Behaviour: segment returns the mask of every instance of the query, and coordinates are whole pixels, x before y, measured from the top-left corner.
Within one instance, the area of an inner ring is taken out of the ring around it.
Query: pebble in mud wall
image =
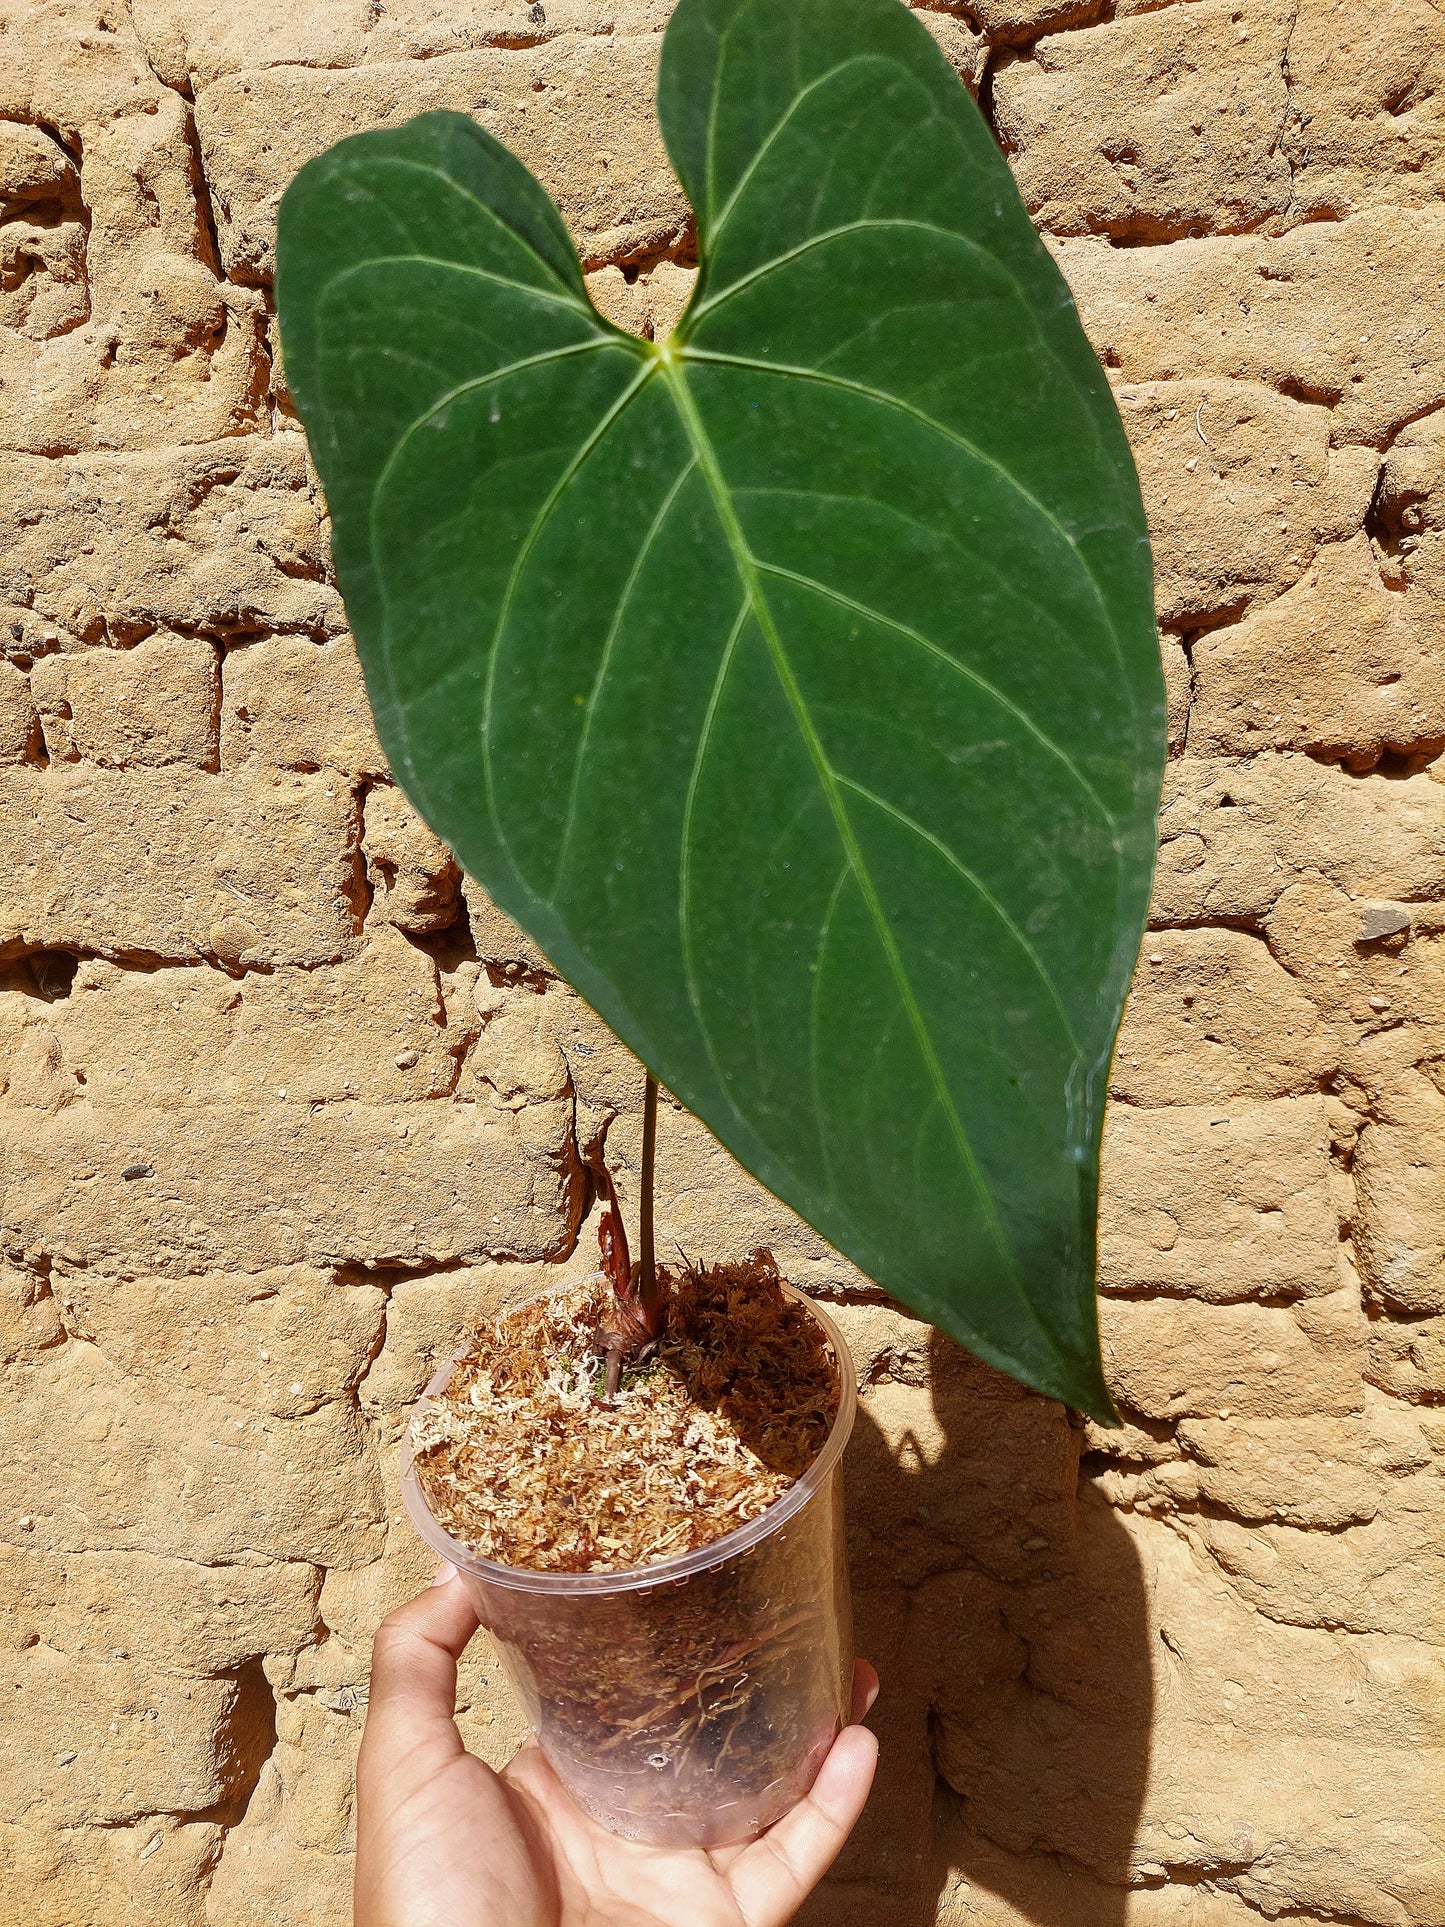
[[[541,172],[578,236],[598,305],[637,331],[665,330],[691,284],[691,233],[650,112],[663,0],[0,0],[0,1089],[6,1714],[0,1762],[4,1918],[20,1927],[338,1927],[347,1919],[351,1776],[375,1621],[428,1572],[395,1504],[394,1453],[407,1403],[468,1319],[591,1254],[579,1150],[604,1132],[630,1175],[639,1131],[637,1070],[455,867],[389,784],[327,558],[325,517],[276,359],[269,284],[275,198],[299,162],[341,134],[443,104],[474,112]],[[986,110],[1077,297],[1134,439],[1154,531],[1173,734],[1156,905],[1116,1066],[1102,1241],[1105,1343],[1127,1430],[1082,1428],[894,1312],[675,1114],[664,1121],[665,1235],[704,1255],[771,1241],[794,1278],[838,1300],[867,1388],[850,1477],[860,1641],[880,1661],[885,1768],[872,1810],[807,1919],[1021,1927],[1246,1927],[1265,1919],[1438,1927],[1445,1905],[1438,1813],[1445,1741],[1445,782],[1445,18],[1431,0],[946,0],[921,15]],[[463,1678],[467,1737],[494,1760],[518,1740],[516,1715],[480,1650]]]

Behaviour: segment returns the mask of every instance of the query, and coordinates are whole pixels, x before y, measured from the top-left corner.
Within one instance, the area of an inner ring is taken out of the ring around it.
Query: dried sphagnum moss
[[[605,1403],[593,1337],[609,1306],[610,1286],[602,1279],[523,1304],[482,1328],[442,1394],[412,1425],[417,1473],[429,1507],[448,1533],[480,1555],[517,1568],[558,1572],[612,1571],[644,1566],[702,1547],[762,1513],[807,1469],[828,1436],[838,1407],[839,1379],[830,1344],[811,1315],[783,1295],[771,1258],[759,1253],[744,1263],[663,1276],[669,1293],[668,1330],[653,1362],[625,1377],[615,1404]]]

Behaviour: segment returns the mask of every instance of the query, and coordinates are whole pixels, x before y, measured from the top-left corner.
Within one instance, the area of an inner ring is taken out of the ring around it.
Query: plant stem
[[[640,1260],[632,1265],[615,1186],[604,1157],[599,1155],[594,1169],[605,1202],[598,1224],[599,1247],[604,1268],[613,1285],[612,1312],[596,1332],[596,1347],[606,1358],[605,1397],[609,1403],[616,1397],[624,1364],[644,1361],[653,1354],[664,1329],[666,1308],[660,1291],[655,1256],[654,1217],[654,1187],[658,1086],[650,1072],[646,1076],[640,1192]]]
[[[658,1094],[658,1081],[650,1072],[646,1075],[640,1181],[639,1258],[639,1307],[645,1328],[655,1336],[661,1329],[661,1309],[658,1293],[655,1256],[654,1220],[654,1187]]]

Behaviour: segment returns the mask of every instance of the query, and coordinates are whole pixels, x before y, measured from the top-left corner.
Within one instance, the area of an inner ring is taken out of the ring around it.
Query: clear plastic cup
[[[478,1557],[445,1531],[428,1508],[412,1458],[409,1429],[403,1450],[402,1497],[410,1519],[426,1544],[457,1568],[549,1761],[579,1807],[624,1838],[665,1846],[712,1848],[753,1838],[805,1796],[848,1713],[853,1653],[842,1507],[842,1456],[855,1419],[856,1383],[848,1348],[834,1322],[814,1303],[787,1285],[782,1288],[817,1319],[831,1342],[840,1377],[839,1409],[827,1440],[808,1471],[761,1516],[697,1551],[642,1568],[584,1574],[529,1571]],[[456,1357],[427,1385],[418,1412],[445,1387]]]

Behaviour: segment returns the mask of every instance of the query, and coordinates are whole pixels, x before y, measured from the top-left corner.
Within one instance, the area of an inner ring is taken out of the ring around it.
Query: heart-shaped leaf
[[[702,271],[688,315],[664,345],[631,339],[597,317],[559,213],[520,163],[465,117],[441,113],[344,141],[301,171],[281,206],[278,286],[286,364],[334,515],[336,561],[383,740],[399,782],[439,834],[624,1040],[760,1179],[897,1297],[1027,1383],[1106,1417],[1093,1292],[1098,1146],[1106,1071],[1149,895],[1165,729],[1147,541],[1133,465],[1107,385],[981,117],[924,30],[895,0],[681,0],[664,43],[658,105],[667,146],[696,211]]]

